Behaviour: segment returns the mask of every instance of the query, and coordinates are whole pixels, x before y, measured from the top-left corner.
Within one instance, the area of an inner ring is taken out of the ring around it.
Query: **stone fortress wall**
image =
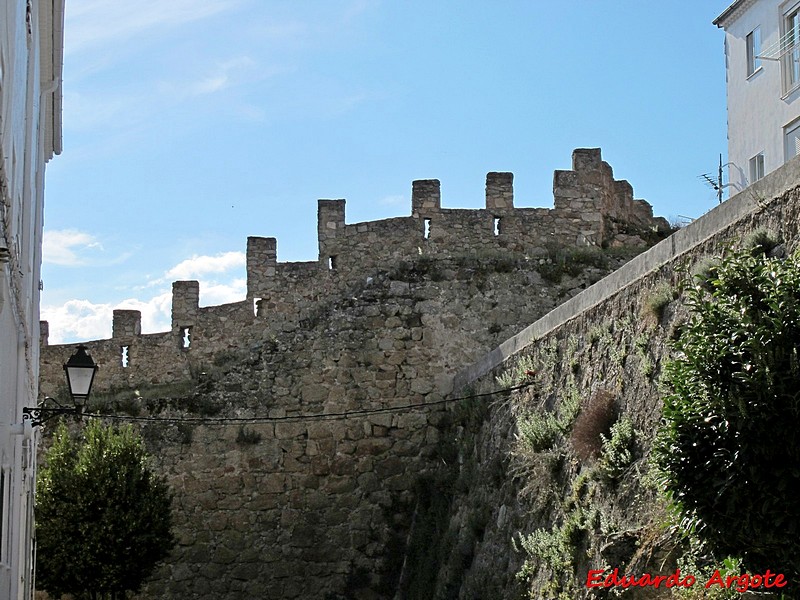
[[[412,183],[412,216],[352,224],[345,223],[345,200],[320,200],[318,208],[318,261],[278,263],[276,238],[249,237],[246,244],[247,300],[211,307],[199,307],[199,281],[175,281],[172,287],[172,326],[169,332],[142,335],[139,310],[114,310],[111,339],[86,342],[91,354],[102,367],[95,382],[99,389],[193,380],[199,367],[221,352],[245,347],[273,332],[294,330],[333,297],[364,288],[375,273],[408,261],[470,255],[480,258],[507,255],[544,256],[552,244],[581,247],[646,246],[643,238],[625,232],[667,231],[670,227],[664,219],[654,218],[648,202],[634,198],[630,183],[614,179],[612,169],[601,157],[600,149],[577,149],[572,155],[573,170],[554,171],[554,208],[514,208],[513,173],[488,173],[486,180],[486,209],[442,209],[439,180],[419,180]],[[48,323],[42,322],[42,393],[52,395],[61,365],[71,352],[72,345],[48,346]]]
[[[247,248],[247,299],[236,303],[200,308],[197,281],[173,283],[172,328],[167,332],[142,335],[138,311],[115,310],[112,338],[85,343],[100,366],[90,408],[174,421],[144,422],[141,432],[175,493],[175,527],[179,545],[140,597],[165,599],[276,598],[393,598],[399,587],[421,480],[455,467],[442,434],[454,374],[670,232],[666,221],[653,217],[648,203],[634,199],[629,183],[616,180],[597,149],[580,149],[573,153],[573,170],[554,173],[554,209],[514,208],[511,173],[489,173],[485,210],[442,209],[437,180],[413,183],[412,216],[346,225],[343,200],[320,200],[318,217],[319,261],[279,264],[274,238],[249,237]],[[74,345],[48,346],[43,336],[41,393],[63,398],[61,366],[73,351]]]

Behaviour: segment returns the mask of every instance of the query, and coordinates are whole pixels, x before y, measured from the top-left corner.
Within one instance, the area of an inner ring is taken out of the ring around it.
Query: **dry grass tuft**
[[[584,460],[599,458],[602,448],[602,435],[607,435],[614,421],[615,405],[615,394],[605,389],[600,389],[595,391],[589,401],[588,406],[580,412],[574,424],[571,437],[571,443],[578,457]]]

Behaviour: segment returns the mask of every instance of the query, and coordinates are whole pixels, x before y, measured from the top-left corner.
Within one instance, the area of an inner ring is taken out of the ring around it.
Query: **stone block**
[[[275,423],[275,439],[291,439],[303,436],[305,436],[307,432],[306,424],[303,422],[279,422]]]
[[[321,384],[314,384],[303,387],[301,394],[304,402],[310,404],[317,404],[325,401],[328,397],[329,389],[327,385]]]
[[[382,454],[390,449],[392,445],[392,440],[385,438],[367,438],[359,441],[356,447],[357,456],[374,456]]]
[[[285,489],[286,479],[284,475],[280,473],[269,473],[264,476],[259,485],[259,492],[269,494],[276,494],[284,492]]]
[[[369,415],[368,419],[371,424],[380,426],[388,428],[392,426],[393,415],[390,413],[377,413],[375,414]]]
[[[306,426],[308,438],[316,440],[323,438],[329,438],[333,436],[332,429],[332,422],[328,421],[309,421]]]
[[[331,494],[340,494],[353,492],[355,488],[355,482],[352,477],[344,476],[329,476],[325,481],[321,489]]]

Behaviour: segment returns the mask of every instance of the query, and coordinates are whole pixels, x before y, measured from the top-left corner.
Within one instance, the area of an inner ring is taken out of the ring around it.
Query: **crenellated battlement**
[[[319,257],[316,270],[310,263],[278,263],[276,238],[248,237],[247,264],[248,298],[262,297],[284,289],[285,284],[296,285],[304,277],[315,279],[321,272],[341,276],[371,270],[399,259],[420,256],[438,256],[492,250],[538,255],[557,240],[559,244],[581,246],[606,246],[614,244],[619,233],[612,223],[622,223],[645,230],[666,229],[669,225],[662,219],[653,219],[651,206],[643,200],[634,200],[632,186],[625,180],[614,180],[611,167],[602,160],[600,149],[578,149],[573,152],[573,169],[554,172],[554,208],[514,208],[513,173],[491,172],[486,176],[485,209],[442,209],[440,183],[437,179],[419,180],[412,182],[411,216],[351,224],[346,224],[346,200],[319,200],[317,228]],[[628,237],[626,243],[636,242]]]
[[[378,273],[390,271],[402,262],[488,256],[535,258],[546,256],[553,246],[647,246],[643,236],[668,229],[667,221],[653,218],[649,203],[633,198],[633,189],[627,181],[614,179],[611,167],[601,159],[600,149],[578,149],[573,152],[571,170],[555,171],[553,182],[553,208],[515,208],[512,172],[490,172],[486,176],[484,209],[457,209],[443,207],[439,180],[431,179],[412,182],[411,216],[347,224],[345,199],[319,199],[317,216],[318,256],[317,261],[279,263],[277,238],[248,236],[246,254],[247,296],[242,302],[210,307],[199,307],[199,281],[176,281],[172,287],[172,311],[170,332],[141,334],[141,313],[131,310],[114,310],[112,338],[88,343],[94,355],[108,366],[100,376],[112,382],[123,379],[169,382],[188,378],[197,359],[210,362],[218,352],[244,346],[263,336],[265,331],[291,331],[331,299],[356,292]],[[143,347],[165,369],[157,374],[137,360]],[[43,325],[42,345],[47,347],[47,323]],[[47,356],[57,351],[53,346]]]

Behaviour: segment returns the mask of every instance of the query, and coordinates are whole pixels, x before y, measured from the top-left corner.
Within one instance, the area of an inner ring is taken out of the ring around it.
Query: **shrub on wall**
[[[666,368],[667,393],[664,399],[664,424],[655,446],[657,461],[665,477],[666,488],[681,513],[685,527],[694,531],[717,556],[742,556],[744,567],[755,572],[782,572],[789,579],[800,575],[800,418],[800,263],[797,255],[784,260],[769,257],[751,249],[726,256],[706,279],[686,291],[691,316],[676,344],[678,355]]]

